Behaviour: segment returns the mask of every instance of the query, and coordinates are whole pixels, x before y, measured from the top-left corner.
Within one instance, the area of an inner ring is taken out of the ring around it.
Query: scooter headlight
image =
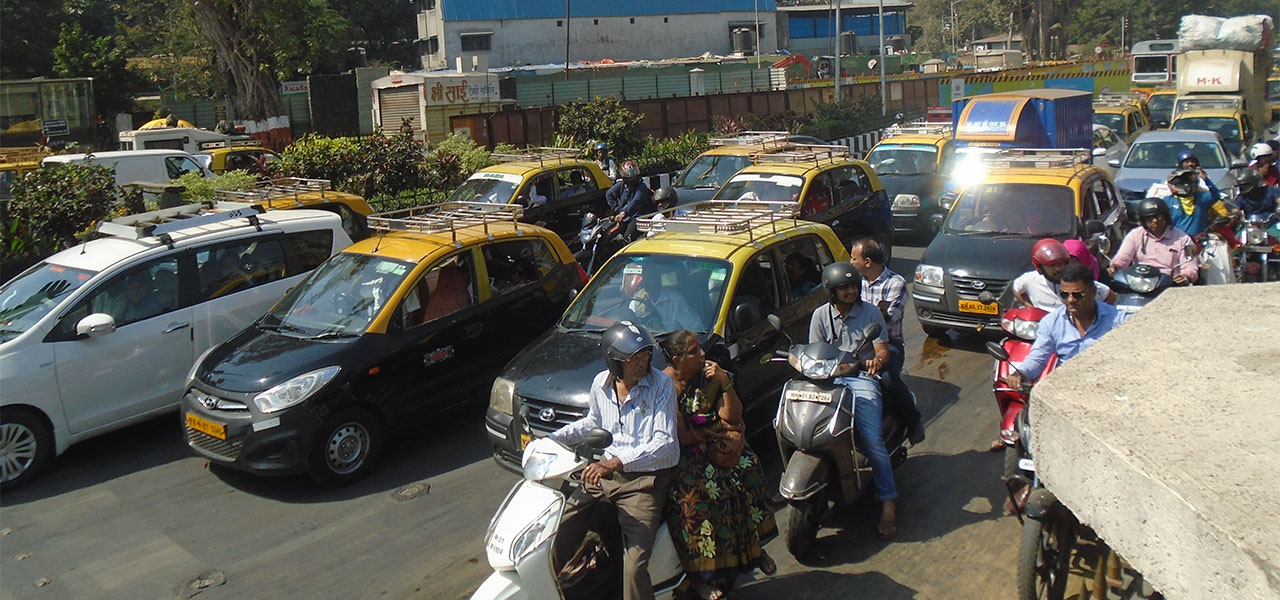
[[[1129,280],[1129,284],[1132,290],[1138,293],[1143,294],[1149,293],[1155,290],[1158,282],[1158,278],[1152,277],[1131,277]]]
[[[511,548],[510,559],[517,563],[527,555],[545,542],[550,536],[553,530],[553,525],[558,524],[560,519],[564,501],[555,501],[528,526],[516,539]]]
[[[533,451],[529,451],[524,458],[523,471],[524,477],[530,481],[541,481],[546,477],[557,458],[557,454],[548,452]]]
[[[1038,322],[1021,319],[1014,319],[1014,334],[1025,340],[1034,340],[1038,330]]]
[[[804,376],[809,378],[822,379],[830,378],[839,364],[839,360],[834,358],[830,359],[818,359],[802,355],[792,354],[788,358],[789,364]]]
[[[1246,231],[1246,245],[1255,246],[1265,245],[1267,238],[1267,234],[1266,230],[1254,228]]]

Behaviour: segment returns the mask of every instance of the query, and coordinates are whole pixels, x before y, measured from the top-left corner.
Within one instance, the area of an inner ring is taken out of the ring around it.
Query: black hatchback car
[[[193,366],[181,406],[188,445],[213,463],[261,474],[308,473],[323,485],[343,484],[364,476],[377,459],[388,425],[409,411],[444,407],[459,400],[459,393],[488,385],[494,371],[558,319],[586,278],[559,237],[544,228],[488,216],[470,217],[474,208],[463,208],[447,219],[448,209],[370,217],[370,226],[385,233],[357,243],[325,262],[252,326],[207,352]],[[484,208],[482,213],[519,214],[519,207]]]

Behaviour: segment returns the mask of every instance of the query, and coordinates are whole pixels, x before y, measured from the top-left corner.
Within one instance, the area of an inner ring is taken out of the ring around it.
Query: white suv
[[[178,408],[186,376],[197,356],[251,324],[305,274],[351,243],[336,213],[315,210],[263,211],[259,206],[224,202],[214,206],[187,205],[103,223],[98,230],[108,235],[52,255],[0,287],[0,473],[0,485],[10,490],[30,480],[49,459],[77,442]]]

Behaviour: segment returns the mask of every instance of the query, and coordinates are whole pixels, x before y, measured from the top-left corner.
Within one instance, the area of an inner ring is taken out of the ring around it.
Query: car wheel
[[[349,408],[333,414],[322,425],[313,446],[310,459],[310,474],[315,481],[324,486],[339,486],[351,483],[366,476],[372,469],[381,449],[383,441],[383,429],[379,420],[366,410],[359,408]]]
[[[0,485],[6,491],[10,491],[26,484],[37,476],[53,455],[52,433],[43,419],[33,412],[17,408],[5,409],[0,419]]]

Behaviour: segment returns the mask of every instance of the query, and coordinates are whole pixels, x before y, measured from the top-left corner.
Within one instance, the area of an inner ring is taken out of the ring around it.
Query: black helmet
[[[822,280],[823,286],[834,299],[836,288],[846,285],[854,285],[861,289],[861,275],[852,264],[845,262],[834,262],[825,267],[822,273]]]
[[[1246,169],[1237,176],[1236,186],[1243,192],[1250,192],[1258,186],[1262,184],[1262,178],[1256,169]]]
[[[606,329],[602,335],[601,344],[607,368],[617,378],[623,378],[623,363],[636,354],[646,349],[652,349],[657,347],[657,343],[647,328],[641,325],[626,321],[618,321]]]
[[[1165,203],[1163,199],[1155,198],[1146,198],[1138,203],[1136,210],[1136,215],[1140,221],[1152,216],[1163,215],[1166,219],[1170,217],[1168,204]]]
[[[653,194],[653,202],[660,208],[669,207],[678,204],[678,194],[676,190],[668,186],[663,186]]]

